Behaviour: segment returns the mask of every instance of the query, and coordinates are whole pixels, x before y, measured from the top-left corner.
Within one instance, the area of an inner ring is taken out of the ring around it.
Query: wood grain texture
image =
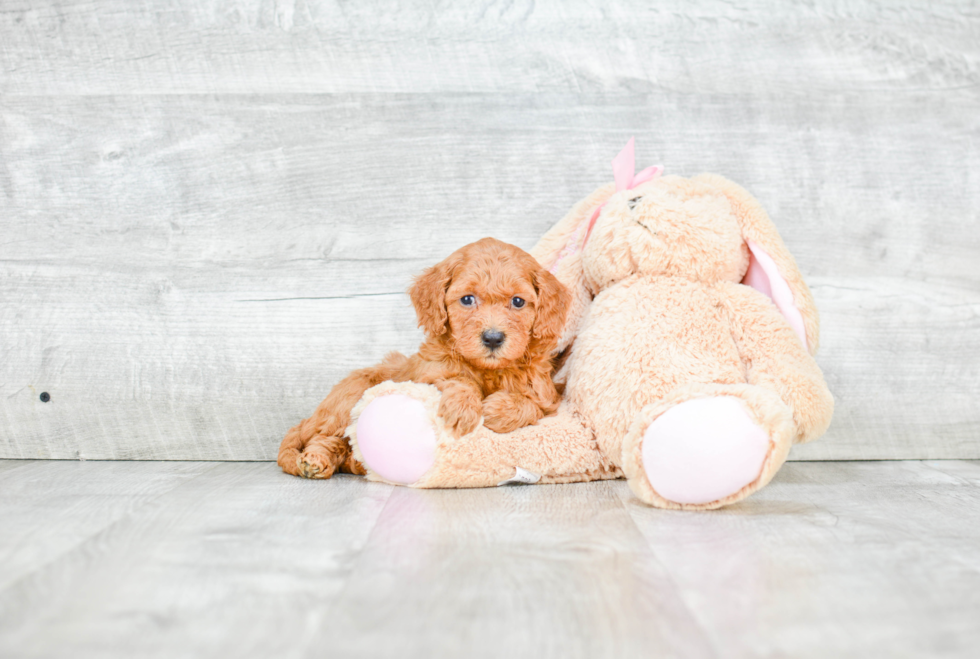
[[[638,503],[623,489],[626,506],[657,558],[668,572],[720,657],[778,656],[808,657],[881,656],[906,657],[970,656],[980,642],[980,570],[980,498],[980,465],[975,462],[836,462],[787,465],[767,488],[743,503],[710,516],[687,513],[663,515]]]
[[[685,92],[817,94],[833,90],[975,88],[980,79],[977,37],[980,18],[971,2],[825,1],[803,5],[753,0],[652,3],[634,0],[597,4],[581,0],[452,3],[407,1],[346,3],[312,0],[165,0],[161,2],[98,1],[96,6],[55,1],[7,0],[0,21],[7,45],[0,53],[0,92],[30,94],[366,92],[429,92],[642,93],[666,89]]]
[[[610,178],[609,161],[631,134],[637,137],[639,165],[662,162],[670,173],[719,172],[749,188],[770,212],[813,289],[823,319],[821,362],[838,403],[835,421],[824,440],[794,450],[794,459],[980,458],[980,376],[980,124],[980,15],[961,4],[818,3],[806,9],[710,1],[650,9],[641,3],[445,6],[308,3],[141,4],[100,0],[96,5],[8,3],[0,17],[0,417],[0,458],[272,459],[283,431],[311,411],[335,381],[393,349],[412,351],[420,339],[404,291],[412,275],[462,244],[489,234],[527,248],[576,201]]]
[[[0,589],[7,588],[36,571],[46,567],[154,499],[213,469],[213,465],[197,462],[142,463],[133,465],[122,463],[83,464],[77,462],[7,461],[0,464],[0,518],[4,530],[0,542],[0,563],[4,564],[0,578]],[[15,472],[5,469],[17,467]]]
[[[308,657],[589,657],[973,657],[980,639],[980,462],[790,463],[757,496],[722,511],[686,514],[639,505],[623,481],[459,491],[411,491],[344,476],[323,483],[285,477],[273,464],[224,463],[42,462],[0,472],[0,528],[17,528],[16,535],[0,534],[0,552],[36,552],[39,558],[29,569],[0,560],[0,655],[7,657]],[[51,530],[78,517],[76,543]]]
[[[28,569],[12,571],[6,563],[0,570],[0,655],[23,657],[61,656],[70,647],[72,656],[283,656],[282,649],[318,635],[309,607],[334,597],[345,581],[391,491],[391,486],[367,487],[357,479],[336,479],[329,488],[317,488],[315,482],[286,477],[270,464],[225,463],[39,462],[37,468],[47,475],[29,487],[22,482],[11,485],[19,492],[32,494],[33,503],[4,501],[0,521],[33,516],[33,525],[18,536],[2,541],[13,550],[51,556]],[[140,494],[143,500],[68,548],[46,527],[63,523],[69,515],[61,502],[71,498],[76,509],[93,511],[107,509],[104,491],[121,504]],[[147,497],[147,485],[133,486],[140,479],[160,480],[180,469],[199,473],[171,490]],[[12,474],[0,474],[0,491],[7,492]],[[94,492],[83,483],[90,480],[101,485]]]
[[[434,491],[395,489],[342,592],[320,612],[319,625],[342,655],[354,657],[402,656],[407,647],[409,656],[545,657],[714,656],[696,620],[691,617],[670,576],[651,554],[619,499],[617,489],[599,484]],[[306,647],[303,656],[319,656],[319,643]]]

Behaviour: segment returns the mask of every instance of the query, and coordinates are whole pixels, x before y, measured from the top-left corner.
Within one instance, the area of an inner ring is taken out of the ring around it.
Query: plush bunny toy
[[[560,376],[566,379],[565,397],[556,415],[508,434],[495,434],[482,426],[467,436],[454,439],[437,415],[439,392],[429,385],[385,382],[368,391],[355,408],[348,432],[356,458],[366,466],[370,479],[424,488],[489,486],[509,482],[567,482],[626,477],[634,493],[646,503],[663,508],[705,510],[740,501],[769,482],[784,461],[792,444],[818,438],[830,423],[834,403],[814,358],[818,340],[818,318],[812,296],[770,219],[752,195],[721,176],[661,177],[658,167],[633,175],[633,139],[613,162],[616,184],[603,186],[581,202],[543,237],[531,253],[575,294],[560,348],[571,350]]]

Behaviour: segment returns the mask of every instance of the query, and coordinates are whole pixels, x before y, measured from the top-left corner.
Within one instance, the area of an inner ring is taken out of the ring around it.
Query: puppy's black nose
[[[494,329],[487,329],[482,333],[481,338],[482,343],[490,350],[496,350],[505,341],[505,335],[504,333]]]

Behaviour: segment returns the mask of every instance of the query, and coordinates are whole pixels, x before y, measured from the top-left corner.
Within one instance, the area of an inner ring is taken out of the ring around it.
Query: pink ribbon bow
[[[625,147],[612,161],[613,170],[616,187],[616,191],[628,190],[660,176],[664,170],[662,166],[651,166],[634,175],[635,167],[634,137],[631,137]],[[583,248],[587,241],[595,223],[602,209],[609,202],[603,202],[594,212],[590,219],[585,237],[582,242]]]

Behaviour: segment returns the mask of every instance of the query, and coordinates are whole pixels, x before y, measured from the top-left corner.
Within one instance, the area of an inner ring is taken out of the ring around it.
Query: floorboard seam
[[[116,519],[62,551],[49,560],[24,574],[0,589],[0,599],[5,593],[53,566],[69,555],[102,536],[112,529],[129,520],[136,514],[162,497],[167,496],[217,469],[218,465],[212,467],[178,484],[173,487],[161,492],[149,499],[140,502],[135,507]]]

